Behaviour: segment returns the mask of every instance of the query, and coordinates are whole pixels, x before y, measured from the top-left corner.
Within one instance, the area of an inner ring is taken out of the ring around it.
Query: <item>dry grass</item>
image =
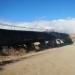
[[[75,34],[71,34],[70,37],[72,40],[73,41],[75,41]]]
[[[38,55],[36,53],[35,56],[31,57],[27,59],[25,59],[21,61],[14,63],[6,65],[3,67],[1,68],[4,69],[0,71],[0,75],[75,75],[75,44],[71,45],[70,45],[58,48],[50,49],[46,50],[42,52],[39,52]]]

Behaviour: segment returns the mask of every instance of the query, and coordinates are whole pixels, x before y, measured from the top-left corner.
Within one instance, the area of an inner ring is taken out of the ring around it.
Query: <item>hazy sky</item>
[[[69,17],[74,18],[75,16],[75,0],[0,0],[0,20],[6,20],[18,22],[30,22],[37,19],[44,19],[49,20],[58,19],[71,18]]]

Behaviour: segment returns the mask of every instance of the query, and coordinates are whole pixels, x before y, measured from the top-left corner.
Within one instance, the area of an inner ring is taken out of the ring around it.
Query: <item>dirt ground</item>
[[[28,58],[27,59],[23,59],[20,61],[13,63],[8,64],[3,66],[0,66],[0,75],[75,75],[75,44],[71,45],[70,45],[58,48],[50,49],[40,52],[36,55]]]

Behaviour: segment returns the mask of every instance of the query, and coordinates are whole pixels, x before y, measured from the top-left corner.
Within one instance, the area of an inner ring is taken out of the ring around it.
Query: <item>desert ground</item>
[[[73,45],[68,45],[63,47],[50,49],[43,51],[37,53],[39,54],[34,54],[36,55],[30,57],[26,59],[22,59],[22,60],[17,62],[4,65],[0,65],[0,75],[75,75],[75,44],[71,44]]]

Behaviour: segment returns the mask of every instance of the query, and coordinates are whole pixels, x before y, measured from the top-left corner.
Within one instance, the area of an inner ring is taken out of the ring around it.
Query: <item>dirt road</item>
[[[0,70],[0,75],[75,75],[75,46],[73,45],[69,46],[65,46],[60,48],[51,49],[44,51],[37,55],[31,57],[27,59],[23,59],[22,61],[19,61],[15,63],[8,64],[4,66],[0,66],[1,67],[3,68],[1,69]]]

